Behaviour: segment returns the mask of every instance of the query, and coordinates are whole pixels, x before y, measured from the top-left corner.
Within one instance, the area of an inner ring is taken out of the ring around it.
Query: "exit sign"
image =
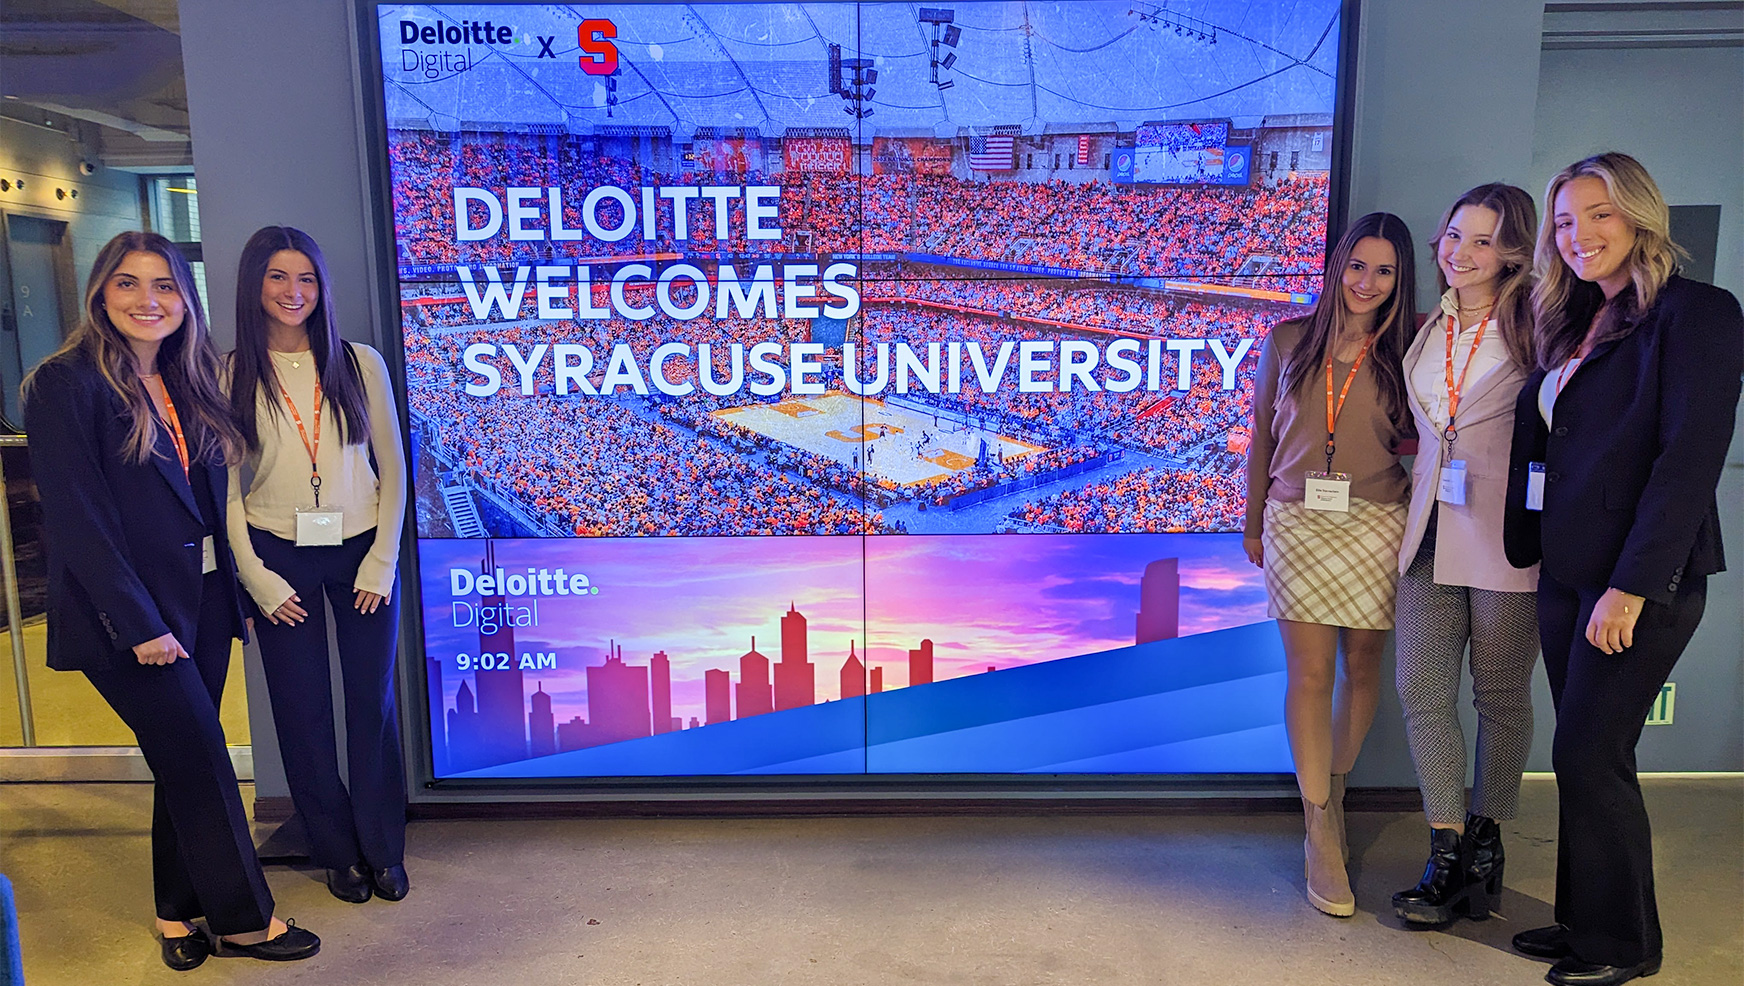
[[[1651,707],[1645,723],[1649,725],[1661,724],[1670,725],[1673,721],[1676,688],[1674,682],[1667,682],[1662,687],[1659,695]]]

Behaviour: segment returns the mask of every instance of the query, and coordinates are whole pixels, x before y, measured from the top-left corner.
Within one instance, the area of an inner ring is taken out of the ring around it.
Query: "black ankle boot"
[[[1466,882],[1469,888],[1466,906],[1468,916],[1475,920],[1485,920],[1498,905],[1504,876],[1504,855],[1498,822],[1485,817],[1468,814],[1465,827]]]
[[[1431,832],[1431,851],[1422,879],[1414,888],[1394,894],[1393,903],[1396,915],[1406,922],[1424,924],[1444,924],[1453,920],[1465,899],[1466,873],[1462,836],[1453,829],[1433,828]]]

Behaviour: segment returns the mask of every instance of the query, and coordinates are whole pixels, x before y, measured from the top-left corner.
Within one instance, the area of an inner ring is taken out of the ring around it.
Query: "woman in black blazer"
[[[1663,948],[1654,895],[1649,824],[1635,770],[1635,748],[1649,710],[1702,617],[1706,576],[1724,570],[1716,489],[1733,431],[1744,361],[1744,320],[1738,301],[1725,290],[1677,277],[1667,208],[1652,178],[1634,158],[1611,152],[1572,164],[1550,180],[1536,257],[1539,283],[1534,293],[1539,365],[1517,402],[1505,534],[1508,559],[1518,567],[1540,561],[1539,632],[1557,715],[1553,754],[1560,801],[1556,925],[1520,933],[1512,939],[1518,951],[1558,960],[1546,977],[1556,984],[1616,984],[1659,971]]]
[[[319,939],[272,916],[273,900],[259,863],[217,713],[233,640],[244,632],[233,560],[225,537],[226,463],[242,446],[218,386],[217,363],[189,266],[169,240],[152,233],[124,233],[108,242],[93,264],[81,320],[64,345],[26,378],[24,411],[32,465],[41,498],[48,565],[48,666],[82,672],[133,732],[156,781],[152,835],[157,924],[165,963],[178,970],[196,967],[213,951],[286,961],[316,954]],[[215,945],[192,922],[204,916]]]

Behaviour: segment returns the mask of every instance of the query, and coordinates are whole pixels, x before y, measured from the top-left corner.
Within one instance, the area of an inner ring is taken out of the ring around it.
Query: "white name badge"
[[[1542,512],[1543,508],[1546,478],[1545,464],[1538,462],[1530,462],[1529,467],[1525,501],[1525,509]]]
[[[343,543],[343,510],[331,508],[299,508],[296,515],[297,523],[297,533],[296,546],[335,546]]]
[[[202,574],[208,574],[217,571],[217,563],[214,536],[208,535],[203,538],[202,545]]]
[[[1308,509],[1332,512],[1349,512],[1350,490],[1350,479],[1348,474],[1333,472],[1311,472],[1306,473],[1304,504]]]
[[[1454,505],[1464,505],[1466,501],[1466,463],[1462,460],[1453,460],[1440,469],[1437,497],[1438,501]]]

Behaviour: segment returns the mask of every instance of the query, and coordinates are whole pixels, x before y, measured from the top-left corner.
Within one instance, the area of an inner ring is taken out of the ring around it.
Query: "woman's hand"
[[[358,612],[367,615],[373,614],[379,606],[387,602],[387,596],[362,589],[355,589],[354,606]]]
[[[289,598],[272,611],[266,614],[268,620],[276,625],[282,623],[292,625],[299,624],[307,619],[308,614],[304,608],[299,605],[300,597],[294,592]]]
[[[188,654],[176,638],[173,633],[167,633],[157,638],[135,646],[132,649],[141,665],[169,665],[179,658],[188,658]]]
[[[1618,654],[1632,645],[1634,627],[1642,611],[1645,598],[1612,587],[1607,589],[1595,605],[1586,628],[1585,638],[1596,648],[1607,654]]]
[[[1264,552],[1262,539],[1258,537],[1244,537],[1242,542],[1244,550],[1249,561],[1257,567],[1264,568]]]

